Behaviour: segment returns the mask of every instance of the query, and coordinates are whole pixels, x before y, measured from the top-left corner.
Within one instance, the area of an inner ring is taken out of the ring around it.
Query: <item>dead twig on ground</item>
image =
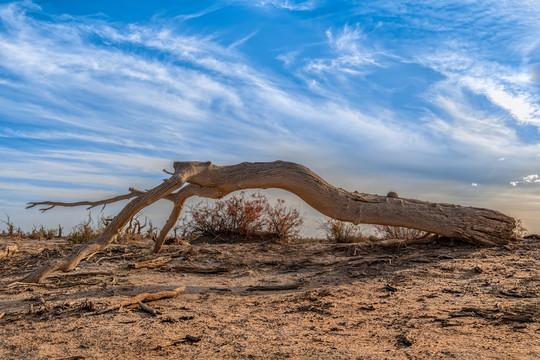
[[[171,267],[172,269],[184,272],[199,273],[207,274],[226,273],[231,271],[231,269],[230,268],[222,267],[210,267],[190,266],[177,265]]]
[[[172,257],[160,257],[155,259],[143,262],[129,264],[128,267],[136,269],[143,268],[153,268],[161,266],[171,261],[172,261]]]
[[[152,315],[153,316],[157,316],[157,311],[149,306],[139,301],[137,303],[142,310]]]
[[[92,272],[88,272],[72,273],[60,274],[51,276],[51,278],[59,278],[57,279],[72,277],[86,277],[103,275],[104,276],[111,276],[115,275],[115,272],[109,271],[96,271]]]
[[[189,344],[196,343],[201,341],[201,338],[190,335],[186,335],[183,339],[176,341],[171,342],[167,344],[161,345],[158,346],[153,349],[156,350],[162,350],[168,347],[175,346],[181,344]]]
[[[10,288],[18,286],[28,286],[47,287],[51,285],[52,284],[36,283],[18,282],[14,282],[9,284],[5,287]]]
[[[177,296],[185,290],[185,285],[174,290],[168,291],[164,291],[153,293],[143,293],[126,300],[119,304],[111,306],[105,309],[104,309],[92,314],[95,315],[99,315],[108,312],[120,309],[127,306],[134,305],[139,303],[159,300],[169,298],[173,298]]]
[[[506,290],[501,290],[498,292],[502,295],[510,297],[519,298],[532,298],[536,297],[536,293],[529,291],[523,292],[519,292],[516,290],[512,290],[504,291]]]
[[[513,322],[524,323],[538,322],[538,318],[534,311],[519,309],[507,309],[505,310],[497,308],[492,309],[488,309],[472,307],[464,307],[460,311],[449,313],[450,317],[464,317],[477,316],[489,320],[497,321],[501,323],[509,323]]]
[[[292,283],[294,284],[273,285],[264,285],[252,286],[248,287],[245,291],[275,291],[288,290],[292,290],[300,288],[303,284],[304,283]]]

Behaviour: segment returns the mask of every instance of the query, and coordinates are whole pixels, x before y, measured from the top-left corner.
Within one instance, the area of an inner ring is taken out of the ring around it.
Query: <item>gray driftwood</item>
[[[129,194],[94,202],[65,203],[48,201],[30,203],[28,208],[40,205],[49,206],[40,210],[45,211],[57,206],[104,205],[126,199],[133,198],[110,223],[99,237],[76,248],[64,258],[50,261],[21,280],[25,282],[39,282],[52,272],[58,270],[66,272],[73,270],[82,259],[105,248],[116,238],[132,217],[144,208],[162,198],[173,201],[173,210],[157,238],[154,251],[159,252],[167,235],[180,216],[186,199],[193,196],[212,198],[220,198],[232,192],[245,189],[254,189],[279,188],[294,193],[319,212],[332,218],[357,224],[362,223],[398,226],[421,230],[444,237],[460,239],[471,243],[483,245],[504,245],[515,237],[516,220],[499,212],[487,209],[440,203],[433,203],[412,199],[401,198],[394,193],[384,196],[345,191],[329,184],[306,167],[295,163],[280,161],[275,162],[245,163],[228,166],[216,166],[209,162],[174,162],[174,173],[160,185],[146,192],[130,189]]]

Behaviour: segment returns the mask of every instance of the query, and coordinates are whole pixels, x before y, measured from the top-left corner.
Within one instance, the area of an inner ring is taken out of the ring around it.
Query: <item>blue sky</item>
[[[392,190],[404,197],[493,208],[523,220],[529,231],[540,232],[540,2],[523,0],[385,1],[287,1],[283,0],[171,1],[63,1],[0,2],[0,214],[9,213],[15,224],[29,229],[35,224],[72,226],[87,214],[84,209],[53,210],[45,214],[23,208],[28,201],[97,199],[127,191],[128,187],[150,188],[162,182],[162,170],[178,160],[209,160],[220,165],[249,161],[289,160],[304,164],[335,185],[350,190],[383,194]],[[157,223],[164,222],[169,204],[165,202],[146,211]],[[301,201],[291,196],[291,205],[302,206]],[[316,218],[314,212],[304,208],[306,216]]]

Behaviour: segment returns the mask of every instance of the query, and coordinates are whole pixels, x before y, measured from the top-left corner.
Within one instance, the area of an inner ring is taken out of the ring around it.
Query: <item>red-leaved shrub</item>
[[[303,222],[298,211],[294,209],[286,207],[284,200],[279,199],[275,205],[270,204],[267,197],[261,193],[248,195],[244,192],[240,192],[223,199],[216,201],[212,204],[202,202],[190,208],[191,220],[184,219],[184,234],[189,234],[191,238],[196,237],[215,237],[223,235],[228,237],[245,238],[256,236],[263,236],[267,238],[284,239],[298,235],[299,229]]]
[[[278,199],[276,204],[272,206],[268,205],[266,209],[266,214],[267,231],[272,234],[275,234],[278,239],[295,237],[299,234],[301,225],[303,224],[303,220],[300,215],[297,209],[286,207],[284,199]]]

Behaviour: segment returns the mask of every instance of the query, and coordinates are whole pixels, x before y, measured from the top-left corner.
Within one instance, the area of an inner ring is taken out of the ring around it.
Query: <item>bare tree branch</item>
[[[461,239],[475,244],[488,245],[502,245],[515,238],[516,220],[499,212],[493,210],[401,198],[394,193],[382,196],[347,191],[334,187],[304,166],[289,162],[278,161],[267,163],[244,163],[228,166],[216,166],[208,162],[174,162],[175,171],[173,176],[162,184],[146,192],[130,189],[130,193],[112,198],[95,202],[64,203],[50,202],[30,203],[28,209],[37,205],[51,205],[45,211],[56,206],[103,205],[117,201],[135,197],[108,225],[101,236],[76,248],[63,259],[51,261],[28,275],[22,282],[38,282],[55,270],[71,271],[82,259],[91,254],[102,250],[110,244],[128,223],[139,211],[160,199],[166,198],[174,203],[173,211],[158,237],[154,251],[159,251],[167,234],[176,222],[183,208],[185,200],[191,196],[218,198],[237,190],[260,188],[280,188],[295,194],[321,213],[337,220],[355,223],[363,223],[406,227],[424,231],[446,237]],[[191,184],[182,188],[186,181]]]
[[[118,235],[126,225],[140,210],[165,197],[183,186],[188,178],[199,172],[203,171],[210,166],[210,163],[196,162],[186,162],[180,167],[175,169],[175,175],[160,185],[138,196],[127,204],[123,209],[107,226],[101,235],[97,238],[91,241],[81,245],[72,250],[64,259],[53,260],[46,263],[41,267],[27,275],[22,281],[32,283],[39,282],[53,272],[57,270],[68,272],[74,269],[80,261],[86,257],[107,247]]]
[[[113,203],[139,196],[147,192],[148,190],[143,191],[132,188],[129,188],[130,193],[116,196],[111,198],[95,201],[83,201],[70,203],[66,202],[56,202],[52,201],[34,202],[29,202],[26,209],[32,208],[36,206],[47,205],[51,205],[45,208],[39,209],[42,213],[43,212],[47,211],[57,206],[62,207],[90,206],[85,209],[88,210],[98,206],[103,205],[103,210],[107,204]],[[170,194],[162,198],[172,201],[176,200],[175,194]]]
[[[100,205],[106,206],[108,204],[114,203],[120,201],[129,199],[143,194],[143,192],[133,188],[129,188],[130,193],[116,196],[114,197],[97,201],[83,201],[70,203],[64,202],[45,201],[41,202],[29,202],[26,209],[32,208],[36,206],[46,205],[50,205],[49,207],[38,209],[42,212],[47,211],[57,206],[64,207],[90,206],[86,209],[88,210]]]

